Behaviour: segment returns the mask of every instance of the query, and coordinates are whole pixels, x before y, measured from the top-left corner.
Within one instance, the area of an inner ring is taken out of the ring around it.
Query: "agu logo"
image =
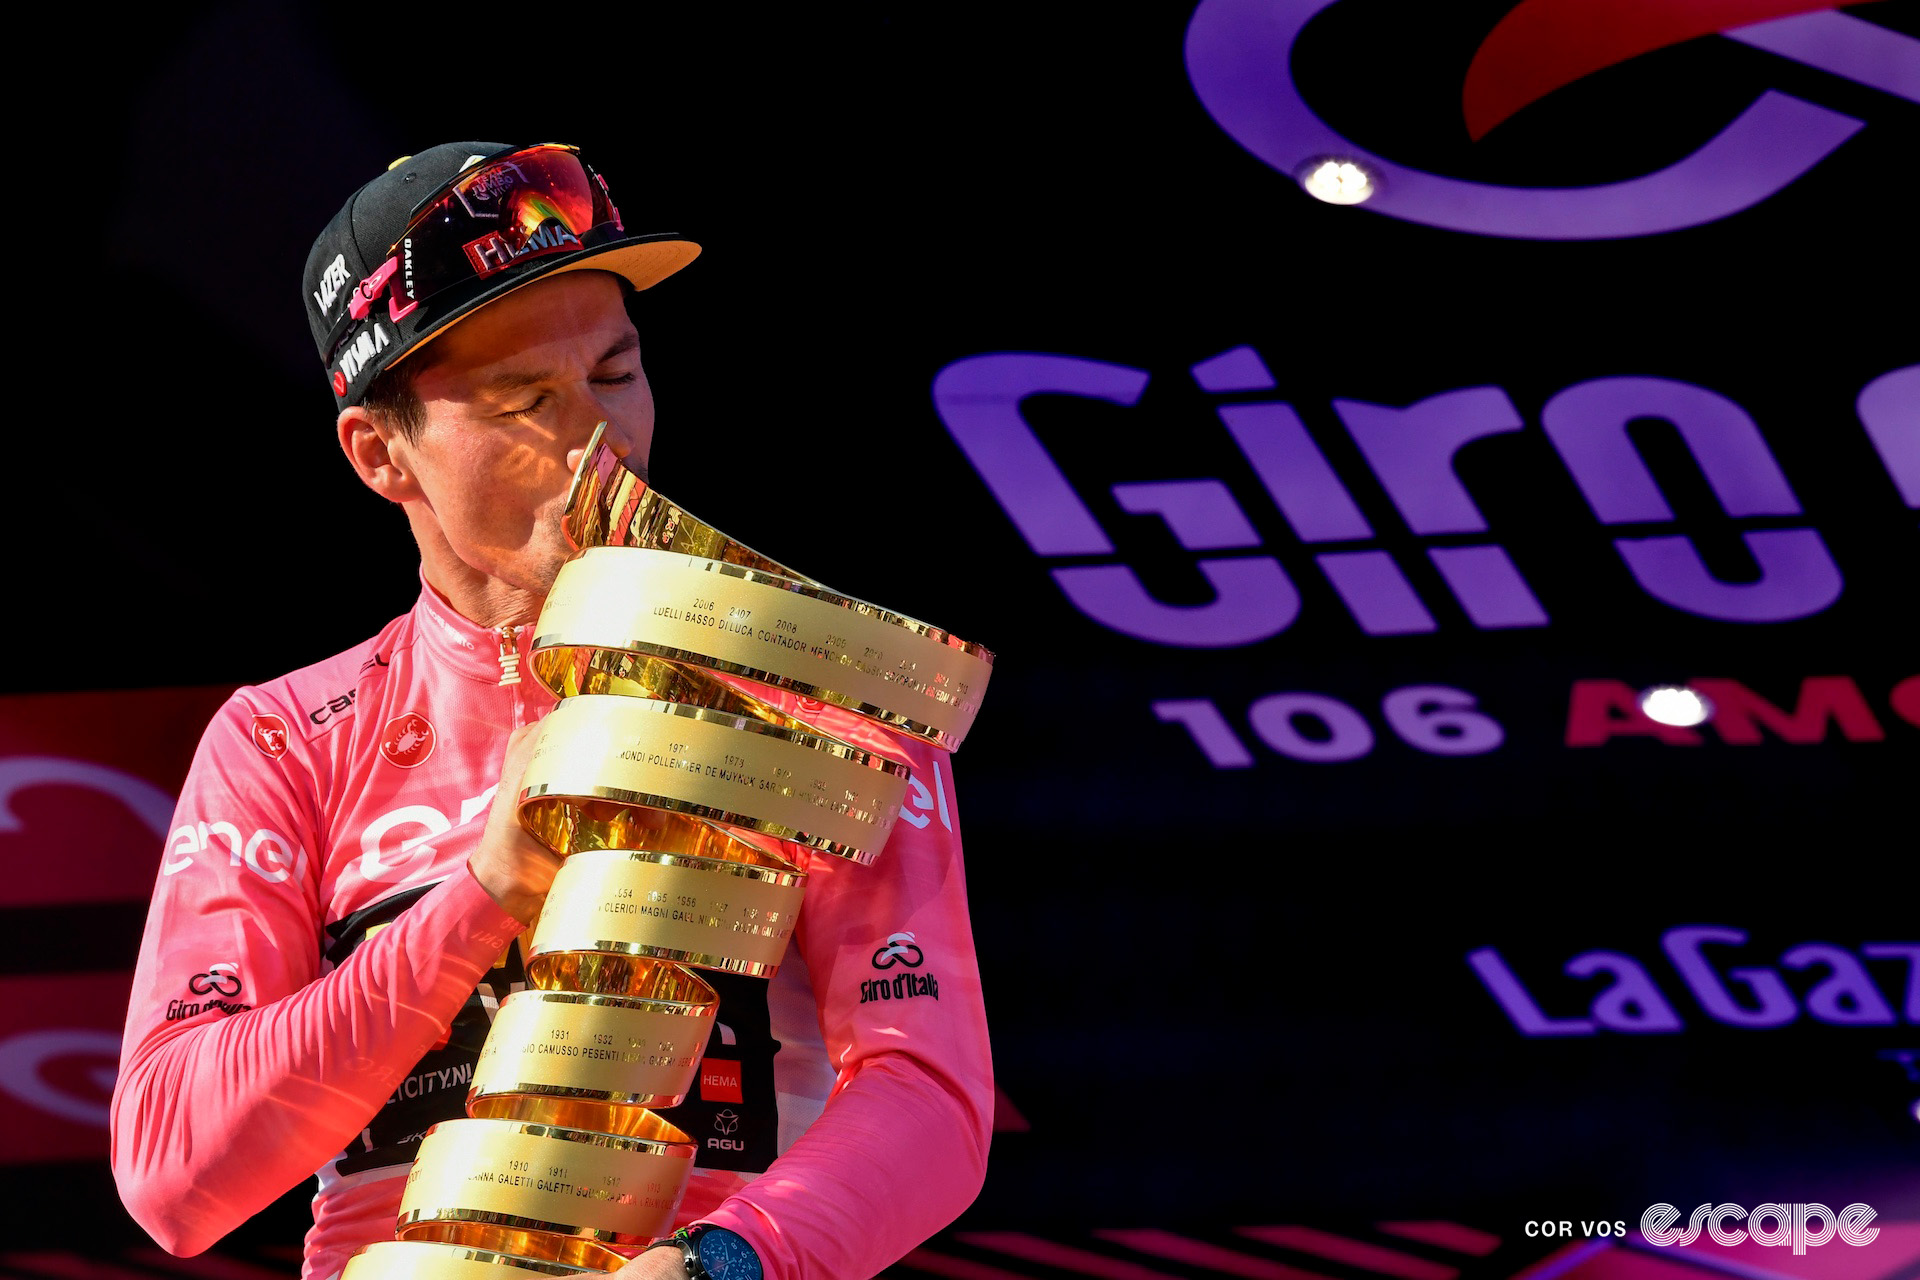
[[[392,718],[383,729],[379,747],[381,755],[392,764],[402,768],[413,768],[425,763],[432,753],[437,739],[436,731],[429,721],[417,712],[409,712]]]
[[[284,756],[288,748],[288,727],[284,719],[276,714],[268,713],[257,713],[251,718],[250,737],[256,747],[270,759],[277,760]]]
[[[1775,90],[1765,91],[1699,149],[1664,168],[1625,181],[1568,188],[1506,186],[1455,179],[1391,163],[1333,131],[1307,104],[1288,73],[1294,46],[1310,20],[1333,4],[1367,0],[1201,0],[1188,28],[1184,49],[1190,80],[1202,104],[1222,129],[1260,160],[1299,179],[1328,158],[1356,163],[1374,178],[1377,191],[1362,207],[1391,217],[1460,232],[1524,239],[1598,239],[1657,234],[1715,221],[1756,205],[1798,180],[1864,126],[1862,120]],[[1490,34],[1463,75],[1462,122],[1475,139],[1530,102],[1603,68],[1665,46],[1715,33],[1912,101],[1920,101],[1920,42],[1809,0],[1740,0],[1714,5],[1654,5],[1595,0],[1520,0]]]

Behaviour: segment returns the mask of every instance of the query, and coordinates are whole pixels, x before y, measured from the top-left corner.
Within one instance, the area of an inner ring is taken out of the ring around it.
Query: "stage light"
[[[1379,190],[1377,179],[1365,167],[1349,159],[1327,157],[1308,162],[1299,173],[1299,182],[1309,194],[1327,203],[1349,205],[1363,203]]]
[[[1712,703],[1701,694],[1687,687],[1672,685],[1657,685],[1644,690],[1639,696],[1639,704],[1643,712],[1654,721],[1671,726],[1690,727],[1703,723],[1711,717],[1714,709]]]

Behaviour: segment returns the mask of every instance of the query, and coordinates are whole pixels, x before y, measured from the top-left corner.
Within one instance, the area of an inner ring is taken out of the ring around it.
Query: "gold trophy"
[[[473,1074],[465,1118],[429,1129],[404,1189],[396,1241],[366,1246],[349,1263],[342,1280],[489,1280],[612,1272],[628,1259],[613,1246],[640,1246],[670,1231],[697,1153],[693,1140],[655,1112],[687,1098],[719,1009],[700,969],[773,977],[792,935],[808,877],[789,857],[794,849],[871,864],[899,815],[910,769],[879,746],[898,735],[954,750],[970,727],[991,672],[992,654],[941,630],[838,593],[728,538],[658,494],[605,444],[603,423],[574,478],[562,526],[578,553],[561,569],[534,631],[532,674],[562,700],[544,721],[517,796],[522,825],[565,859],[529,937],[526,988],[503,1000]],[[767,688],[792,691],[794,706],[838,707],[886,730],[849,742],[777,707]]]

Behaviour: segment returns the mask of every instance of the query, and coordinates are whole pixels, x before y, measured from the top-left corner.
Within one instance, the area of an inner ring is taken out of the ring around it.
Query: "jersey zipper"
[[[510,625],[502,625],[497,629],[500,641],[499,661],[501,672],[499,682],[500,686],[518,685],[521,679],[519,671],[520,656],[517,643],[516,628]]]

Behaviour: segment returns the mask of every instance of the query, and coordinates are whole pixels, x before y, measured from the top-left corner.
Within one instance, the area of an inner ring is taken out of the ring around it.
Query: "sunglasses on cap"
[[[329,335],[328,351],[334,352],[385,293],[389,318],[396,323],[434,296],[541,257],[591,248],[625,232],[604,180],[578,157],[576,148],[562,144],[543,144],[497,156],[463,171],[415,205],[406,228],[390,247],[384,261],[353,289],[348,308]]]

